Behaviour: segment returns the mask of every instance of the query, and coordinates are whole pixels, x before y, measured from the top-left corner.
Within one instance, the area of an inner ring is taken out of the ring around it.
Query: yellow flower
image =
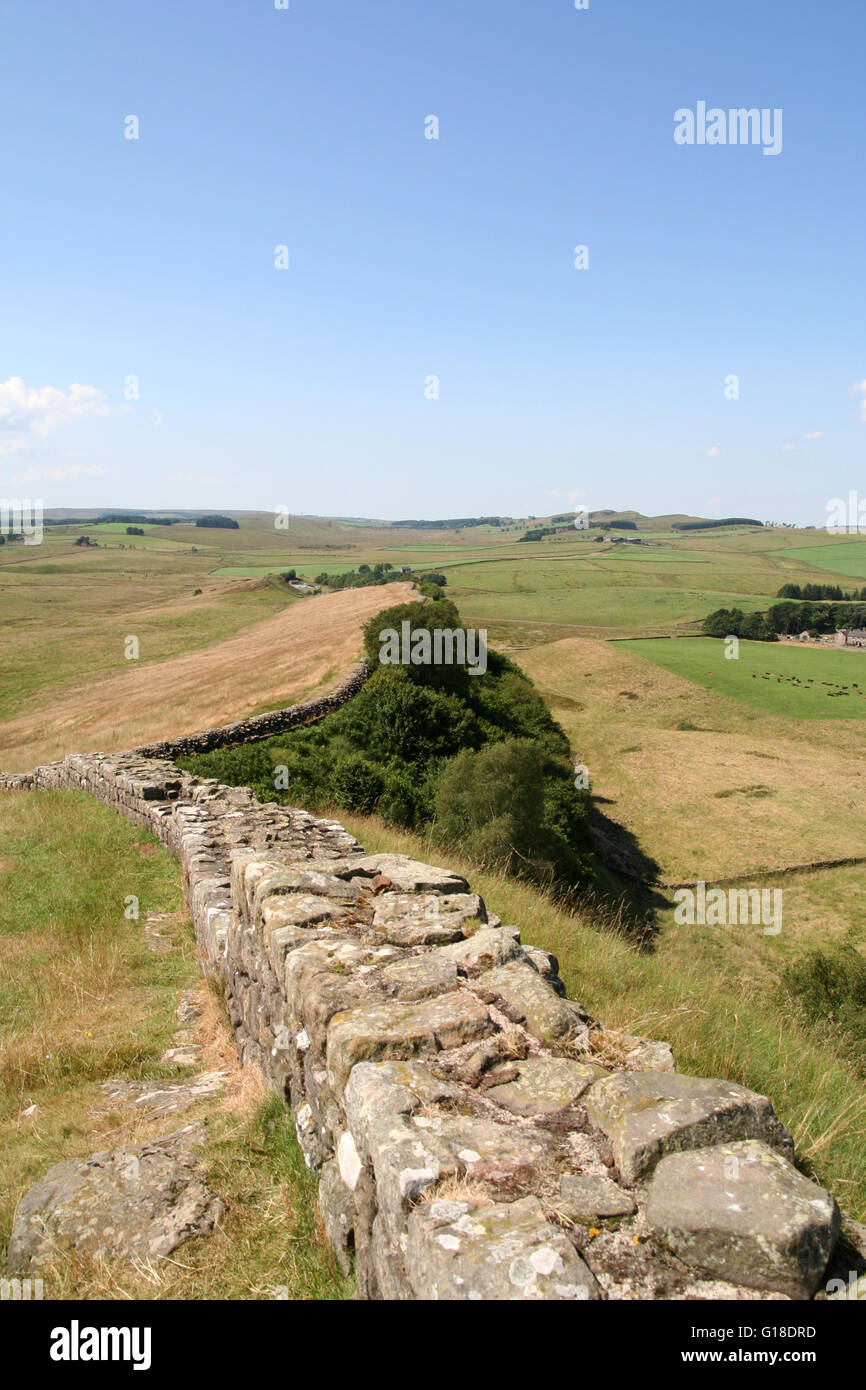
[[[589,1230],[589,1237],[594,1238],[600,1234],[599,1228],[591,1227]]]

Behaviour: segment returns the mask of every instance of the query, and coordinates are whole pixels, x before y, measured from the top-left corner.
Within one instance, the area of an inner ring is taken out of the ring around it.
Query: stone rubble
[[[195,1151],[204,1138],[199,1128],[192,1125],[165,1137],[147,1143],[96,1154],[85,1160],[70,1159],[53,1166],[20,1202],[8,1247],[7,1272],[13,1275],[30,1275],[62,1251],[91,1256],[102,1253],[117,1259],[150,1262],[167,1256],[183,1242],[195,1236],[212,1234],[223,1212],[222,1202],[210,1190]]]

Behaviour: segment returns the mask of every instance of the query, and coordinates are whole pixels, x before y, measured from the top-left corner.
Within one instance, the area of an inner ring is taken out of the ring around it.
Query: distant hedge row
[[[763,523],[761,521],[749,518],[739,518],[734,517],[718,520],[705,520],[673,522],[672,529],[685,531],[711,529],[739,525],[762,527]]]

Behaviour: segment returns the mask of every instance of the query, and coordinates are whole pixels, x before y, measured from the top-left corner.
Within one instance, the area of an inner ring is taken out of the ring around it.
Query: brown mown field
[[[348,590],[305,599],[225,640],[161,662],[140,665],[119,655],[120,671],[51,700],[35,700],[27,712],[0,722],[0,769],[11,771],[23,770],[75,751],[115,751],[229,722],[268,708],[275,708],[308,699],[337,685],[362,653],[362,626],[381,609],[409,600],[414,592],[408,583]]]

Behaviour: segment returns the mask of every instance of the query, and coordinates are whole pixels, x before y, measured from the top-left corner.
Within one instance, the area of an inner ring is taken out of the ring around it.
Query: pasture
[[[625,640],[621,646],[687,680],[759,710],[792,719],[866,719],[866,651],[859,649],[821,648],[784,641],[773,643],[740,640],[737,659],[726,659],[724,640],[704,637],[655,640]]]

